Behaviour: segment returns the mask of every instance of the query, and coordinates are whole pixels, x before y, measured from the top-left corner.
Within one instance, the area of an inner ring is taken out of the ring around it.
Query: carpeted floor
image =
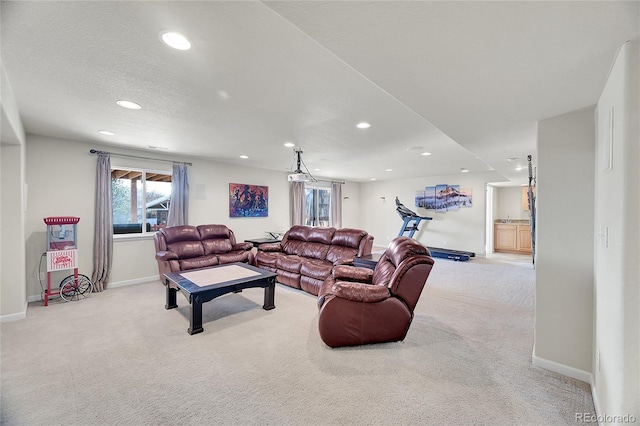
[[[316,299],[309,294],[280,285],[276,288],[276,310],[261,310],[263,291],[255,288],[222,297],[203,305],[204,333],[188,336],[187,300],[178,295],[179,310],[164,310],[164,286],[156,282],[112,289],[75,303],[56,301],[46,308],[39,303],[31,303],[26,320],[1,324],[1,425],[241,425],[250,424],[297,425],[350,424],[411,425],[542,425],[575,424],[575,413],[595,413],[588,384],[532,366],[534,273],[530,266],[477,258],[465,263],[438,259],[416,309],[414,321],[404,342],[339,349],[328,349],[318,337]]]

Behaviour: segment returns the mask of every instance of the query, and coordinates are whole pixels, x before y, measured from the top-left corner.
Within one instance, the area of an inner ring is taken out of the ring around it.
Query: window
[[[331,226],[330,215],[331,188],[312,187],[306,186],[305,189],[305,221],[306,225],[315,226]]]
[[[159,229],[166,226],[171,194],[171,175],[164,172],[155,172],[147,170],[119,169],[111,169],[113,222],[114,234],[143,234],[147,232],[154,232]]]

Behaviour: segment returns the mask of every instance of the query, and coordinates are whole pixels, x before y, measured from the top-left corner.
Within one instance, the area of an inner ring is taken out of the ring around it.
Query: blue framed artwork
[[[231,218],[236,217],[268,217],[268,186],[262,186],[245,184],[229,183],[229,215]]]

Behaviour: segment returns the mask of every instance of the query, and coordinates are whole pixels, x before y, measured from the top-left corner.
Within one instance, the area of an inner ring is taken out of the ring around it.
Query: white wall
[[[414,238],[427,246],[469,251],[481,255],[485,255],[485,187],[489,179],[496,178],[493,174],[479,174],[468,173],[455,175],[425,178],[369,182],[361,184],[361,227],[366,230],[375,237],[374,246],[385,246],[400,233],[403,222],[396,210],[395,199],[396,195],[404,205],[421,216],[433,217],[432,221],[422,221],[419,227],[420,231],[414,234]],[[416,192],[438,184],[460,185],[461,188],[472,188],[473,206],[469,208],[461,208],[457,211],[441,213],[416,207],[414,200]]]
[[[593,108],[588,108],[540,121],[538,125],[537,156],[537,190],[536,289],[534,354],[534,362],[553,362],[574,369],[577,377],[587,381],[592,364],[594,223],[594,180],[595,134]]]
[[[2,144],[0,148],[1,154],[1,190],[0,227],[2,231],[0,238],[0,250],[2,254],[0,267],[1,301],[1,308],[0,313],[3,321],[13,320],[23,318],[26,314],[25,271],[25,236],[24,209],[24,144],[16,145]]]
[[[0,317],[2,321],[14,320],[24,318],[26,314],[25,269],[25,253],[23,249],[25,245],[24,220],[23,216],[25,191],[25,135],[11,87],[1,66],[0,68],[0,94],[2,95],[0,105],[0,264]]]
[[[596,191],[595,216],[597,237],[595,268],[595,351],[599,351],[599,365],[594,362],[595,384],[601,411],[609,414],[628,413],[640,419],[640,295],[640,174],[638,165],[640,132],[638,125],[640,114],[640,63],[639,44],[637,40],[633,44],[627,43],[621,48],[597,106]],[[610,147],[612,154],[612,167],[608,168]],[[613,127],[610,126],[610,113],[613,109]]]
[[[494,217],[498,219],[529,220],[529,210],[522,210],[522,186],[516,186],[514,187],[496,187],[494,190],[494,196],[496,200],[497,209],[494,213]]]
[[[285,173],[253,168],[241,167],[195,158],[177,157],[159,153],[145,153],[123,149],[75,142],[40,136],[27,135],[27,181],[29,185],[28,208],[25,216],[26,224],[26,244],[27,296],[38,297],[42,291],[38,280],[39,260],[46,246],[44,217],[66,215],[79,216],[78,231],[80,261],[79,272],[89,276],[92,272],[93,235],[96,156],[88,153],[92,148],[119,153],[193,162],[189,169],[190,191],[189,223],[193,225],[209,223],[222,223],[234,230],[238,242],[250,238],[267,237],[265,231],[289,229],[289,185]],[[114,240],[114,260],[110,282],[114,285],[133,283],[157,277],[157,266],[154,256],[155,252],[152,239],[148,238],[120,239]],[[244,183],[269,186],[269,216],[265,218],[229,218],[228,205],[228,193],[229,183]],[[171,172],[171,163],[112,156],[112,166],[138,167]],[[358,184],[347,184],[343,190],[358,206],[359,191]],[[357,208],[345,207],[345,226],[355,225],[355,219],[359,213]],[[57,272],[53,281],[56,286],[69,272]]]

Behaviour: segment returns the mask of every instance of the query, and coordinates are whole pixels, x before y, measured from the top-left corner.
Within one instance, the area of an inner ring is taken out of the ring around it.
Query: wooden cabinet
[[[520,251],[528,253],[532,253],[532,248],[531,229],[530,225],[517,225],[517,251]]]
[[[495,251],[517,251],[517,225],[507,224],[495,224],[494,241],[494,247]]]
[[[531,229],[529,224],[509,223],[496,223],[494,226],[494,250],[497,252],[514,252],[531,253],[532,249],[530,230]]]
[[[522,187],[521,202],[521,206],[523,211],[529,211],[528,198],[528,186],[524,186],[526,187]],[[532,186],[532,191],[535,197],[535,186]]]

